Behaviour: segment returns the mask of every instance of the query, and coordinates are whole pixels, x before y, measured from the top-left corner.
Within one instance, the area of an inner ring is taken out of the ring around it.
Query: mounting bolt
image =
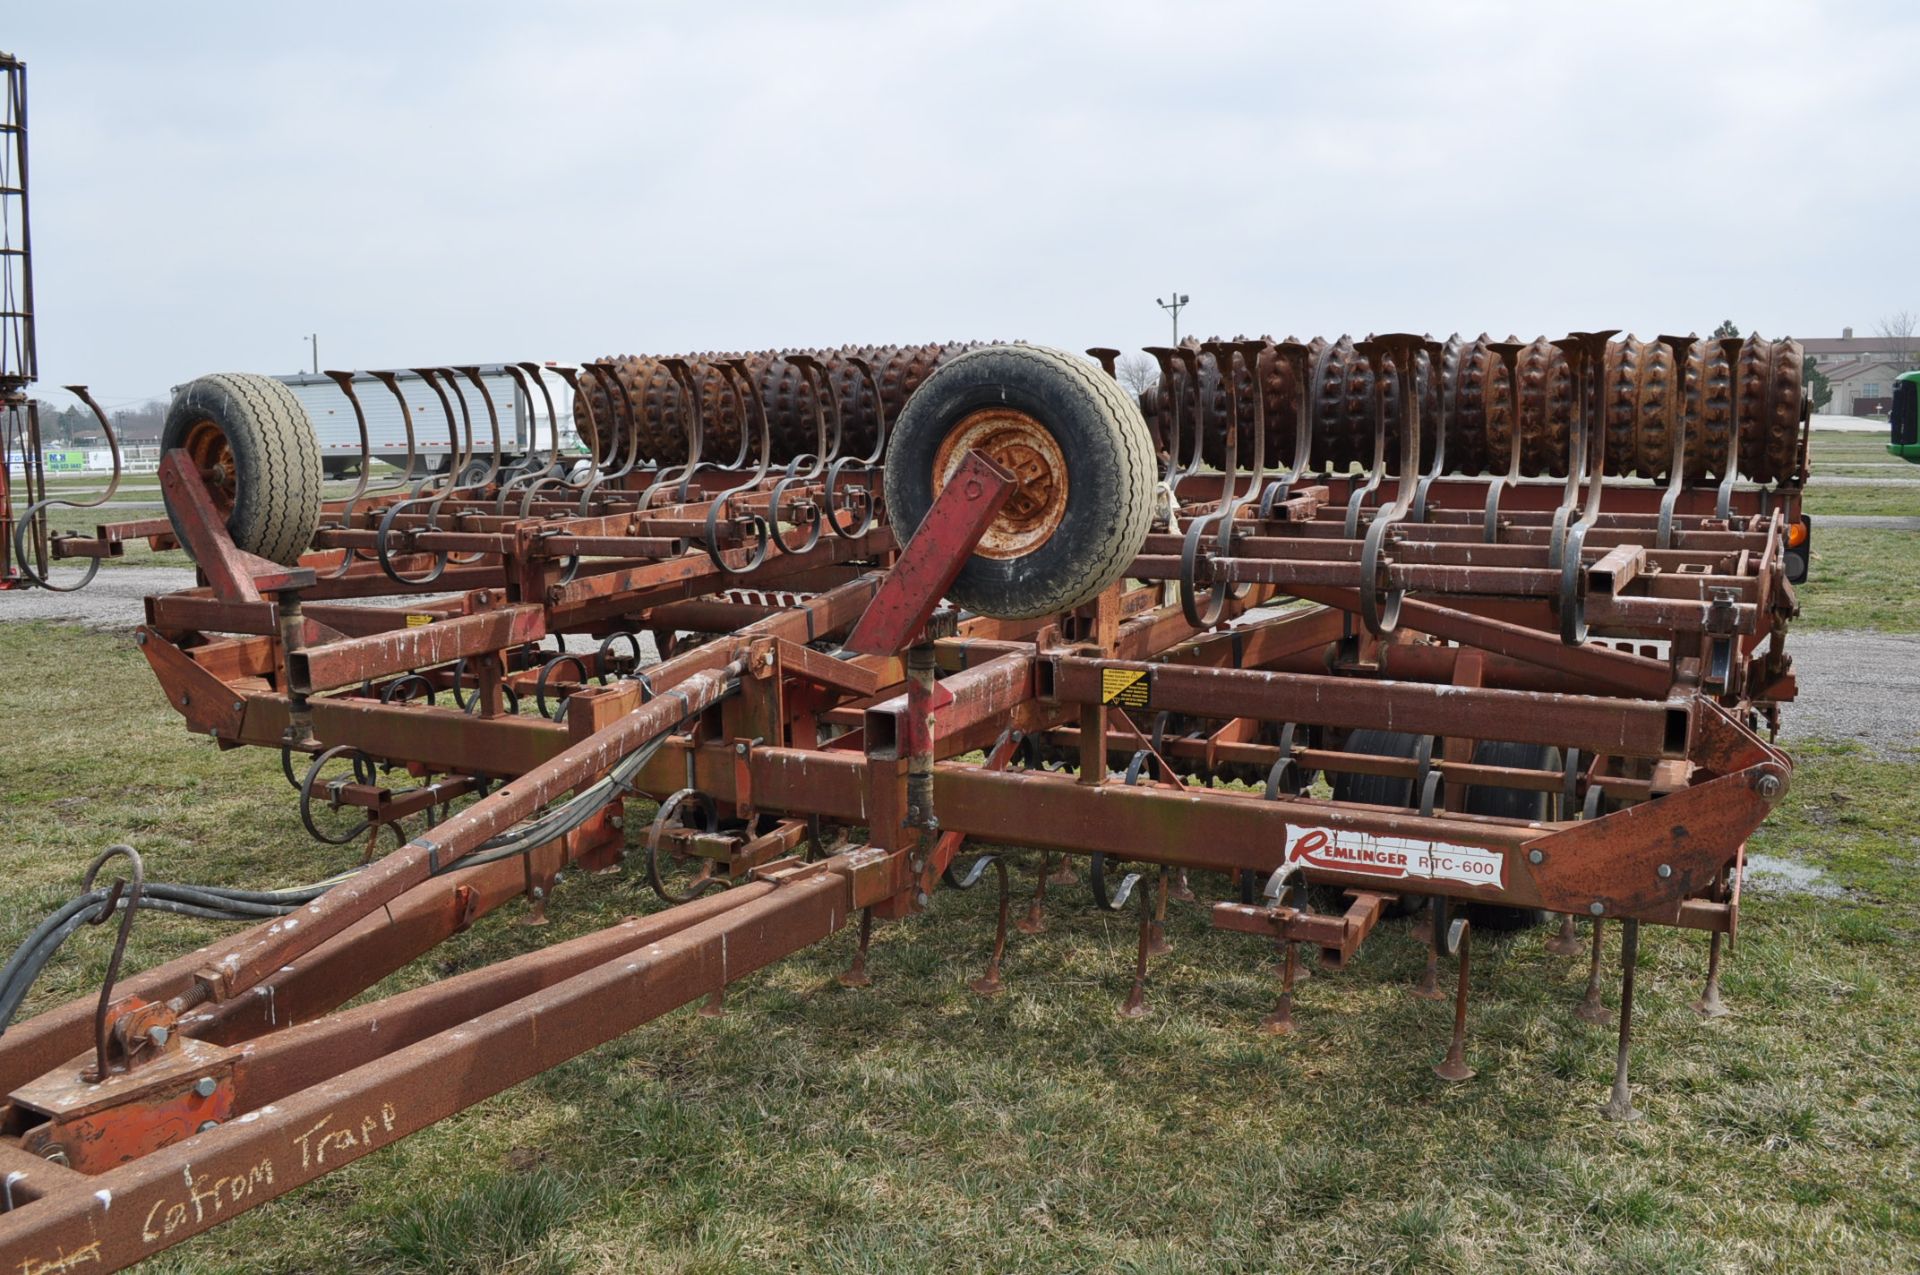
[[[210,1119],[201,1123],[197,1128],[197,1132],[203,1133],[209,1131],[218,1127],[219,1121]]]
[[[235,701],[233,705],[234,712],[244,712],[244,704],[240,701]]]
[[[748,747],[746,743],[742,742],[737,744],[735,750],[737,755],[744,756],[748,754]]]
[[[217,1090],[217,1082],[211,1077],[203,1077],[194,1084],[193,1091],[198,1097],[205,1098],[213,1097]]]
[[[562,883],[564,879],[563,873],[556,871],[553,875],[552,880],[552,884],[556,886]]]
[[[611,828],[620,829],[624,827],[624,818],[620,815],[614,815],[609,817],[608,823]]]
[[[530,895],[535,901],[540,900],[545,898],[545,890],[537,886],[532,888]]]
[[[938,816],[929,814],[925,822],[925,826],[928,831],[938,831],[940,827]]]
[[[144,631],[140,631],[136,633],[136,644],[144,646],[148,639],[148,634]]]
[[[1528,860],[1531,864],[1538,865],[1544,862],[1544,853],[1538,849],[1533,849],[1528,852]]]
[[[180,702],[183,707],[189,705],[191,701],[189,693],[183,693],[181,697]]]
[[[1605,905],[1599,901],[1594,901],[1589,906],[1589,910],[1592,915],[1597,916],[1605,915]]]
[[[48,1144],[42,1151],[42,1158],[53,1164],[64,1167],[68,1167],[70,1162],[65,1148],[59,1144]]]
[[[1757,781],[1756,788],[1758,795],[1765,799],[1773,799],[1779,796],[1782,786],[1780,780],[1776,775],[1762,775]]]
[[[1672,877],[1672,870],[1671,865],[1662,863],[1657,867],[1656,872],[1658,877],[1664,880]]]
[[[916,904],[923,908],[928,906],[930,902],[930,896],[924,891],[916,892]]]
[[[913,872],[918,873],[925,871],[926,863],[924,857],[916,855],[910,858],[910,867]]]
[[[170,1030],[164,1026],[154,1026],[146,1033],[153,1044],[159,1047],[164,1047],[170,1036]]]

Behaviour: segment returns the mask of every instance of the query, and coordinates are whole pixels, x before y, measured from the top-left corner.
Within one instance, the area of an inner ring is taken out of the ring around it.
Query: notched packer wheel
[[[1150,524],[1157,478],[1153,442],[1137,406],[1114,380],[1077,356],[1035,346],[993,346],[960,354],[934,372],[907,403],[890,438],[884,488],[894,527],[909,537],[917,529],[937,495],[971,449],[980,449],[1015,475],[1018,485],[949,590],[949,596],[968,610],[1000,618],[1023,619],[1056,614],[1086,604],[1120,576],[1142,547]]]
[[[304,409],[285,385],[269,377],[245,373],[222,373],[199,377],[176,392],[160,436],[162,452],[181,447],[191,456],[237,548],[277,562],[293,565],[310,543],[321,513],[323,472],[317,437]],[[180,520],[169,500],[167,513],[178,531]]]

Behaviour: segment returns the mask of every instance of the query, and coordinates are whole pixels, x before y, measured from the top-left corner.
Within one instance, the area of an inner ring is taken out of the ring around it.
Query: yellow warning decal
[[[405,618],[406,627],[420,627],[428,625],[434,621],[435,617],[429,614],[415,613],[408,613]]]
[[[1143,709],[1149,706],[1150,685],[1149,671],[1106,668],[1102,670],[1101,702],[1131,709]]]

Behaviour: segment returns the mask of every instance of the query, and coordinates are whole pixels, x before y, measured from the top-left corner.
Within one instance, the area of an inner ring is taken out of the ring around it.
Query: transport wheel
[[[304,410],[287,387],[266,375],[223,373],[199,377],[175,395],[162,429],[161,451],[182,448],[191,456],[217,508],[224,512],[230,537],[240,549],[283,564],[294,564],[309,544],[320,519],[323,473],[317,437]],[[169,499],[167,512],[177,531],[181,524]]]
[[[1558,801],[1556,793],[1494,787],[1468,786],[1462,803],[1467,813],[1519,819],[1542,820],[1556,818]],[[1561,751],[1546,745],[1500,741],[1482,741],[1475,747],[1474,764],[1547,771],[1557,775],[1562,771]],[[1544,909],[1505,907],[1487,904],[1461,903],[1455,906],[1477,929],[1511,931],[1542,924],[1550,915]]]
[[[909,538],[970,449],[980,449],[1016,476],[1018,485],[947,593],[968,610],[998,618],[1023,619],[1056,614],[1086,604],[1122,575],[1142,547],[1151,521],[1157,476],[1151,436],[1138,408],[1116,382],[1079,357],[1036,346],[991,346],[962,354],[938,368],[909,399],[888,442],[884,492],[894,526]]]
[[[1335,801],[1359,803],[1418,810],[1420,806],[1419,794],[1412,779],[1350,773],[1329,773]],[[1353,731],[1340,751],[1377,756],[1410,759],[1417,757],[1429,736],[1367,728]],[[1340,910],[1344,890],[1337,887],[1310,886],[1309,896],[1319,910]],[[1384,911],[1387,916],[1408,915],[1423,903],[1425,896],[1404,892]]]

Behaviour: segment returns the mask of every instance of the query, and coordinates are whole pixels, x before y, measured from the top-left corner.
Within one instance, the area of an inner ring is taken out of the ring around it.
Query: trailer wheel
[[[1413,779],[1350,773],[1331,773],[1332,796],[1337,801],[1376,805],[1414,810],[1420,809],[1420,800]],[[1408,759],[1416,758],[1429,737],[1409,733],[1364,728],[1352,731],[1340,751],[1377,756]],[[1412,913],[1425,896],[1403,891],[1385,910],[1384,916],[1400,916]],[[1337,887],[1310,887],[1310,897],[1318,908],[1330,911],[1345,891]]]
[[[184,386],[173,399],[161,433],[161,451],[183,448],[199,470],[237,548],[283,564],[294,564],[310,543],[321,514],[323,471],[317,436],[303,408],[286,385],[263,375],[223,372],[201,377]],[[177,531],[181,521],[168,500],[168,514]]]
[[[1547,820],[1556,817],[1557,794],[1547,792],[1495,787],[1468,786],[1462,800],[1465,811],[1473,814],[1533,820]],[[1475,747],[1474,762],[1479,765],[1547,771],[1557,775],[1563,770],[1560,750],[1545,745],[1502,741],[1482,741]],[[1477,929],[1511,931],[1542,924],[1549,918],[1545,909],[1508,907],[1467,902],[1455,905]]]
[[[1086,604],[1119,578],[1141,549],[1151,521],[1157,476],[1151,437],[1138,408],[1114,381],[1082,358],[1036,346],[992,346],[963,353],[938,368],[909,399],[888,442],[884,492],[894,527],[909,538],[970,449],[980,449],[1017,476],[1019,484],[948,591],[950,599],[971,611],[1009,620],[1049,616]]]

